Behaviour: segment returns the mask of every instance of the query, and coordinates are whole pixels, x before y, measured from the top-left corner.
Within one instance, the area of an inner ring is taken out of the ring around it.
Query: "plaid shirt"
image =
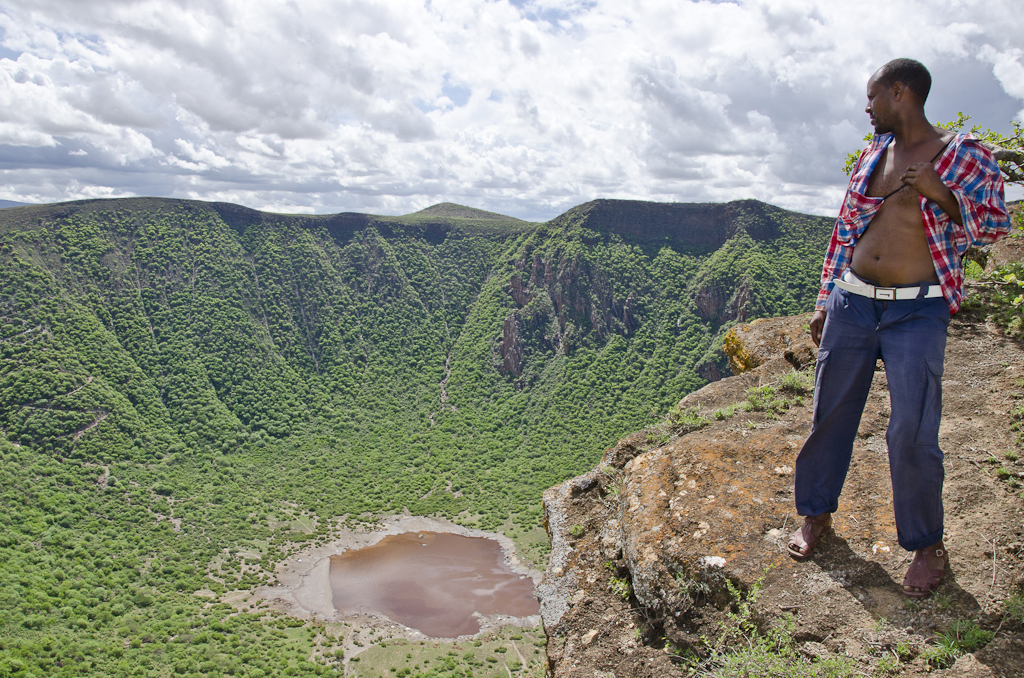
[[[940,177],[956,198],[963,218],[964,225],[957,224],[934,202],[919,196],[923,224],[934,265],[944,297],[952,314],[958,310],[963,296],[963,274],[961,259],[967,248],[976,243],[990,243],[1009,232],[1010,226],[1005,205],[1003,182],[998,165],[990,152],[969,134],[957,134],[934,164]],[[874,135],[867,149],[863,150],[852,173],[843,206],[838,217],[824,262],[816,310],[823,310],[834,283],[849,268],[857,241],[861,236],[882,204],[884,198],[867,196],[868,183],[873,170],[893,138],[892,134]]]

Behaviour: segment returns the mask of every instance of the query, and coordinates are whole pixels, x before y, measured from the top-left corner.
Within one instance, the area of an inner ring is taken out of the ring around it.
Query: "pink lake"
[[[431,637],[452,637],[475,634],[481,629],[474,611],[484,616],[497,615],[524,617],[539,614],[539,604],[534,594],[534,583],[531,578],[513,572],[506,564],[503,550],[496,540],[433,532],[412,532],[386,537],[376,545],[330,557],[330,580],[333,593],[333,605],[338,611],[378,613]]]

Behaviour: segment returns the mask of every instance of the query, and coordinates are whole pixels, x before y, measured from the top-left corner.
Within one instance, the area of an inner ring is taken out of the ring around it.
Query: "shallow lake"
[[[523,617],[539,614],[539,604],[534,595],[534,581],[530,578],[513,572],[506,564],[503,550],[496,540],[433,532],[411,532],[386,537],[375,545],[331,557],[329,576],[336,610],[379,613],[431,637],[451,637],[474,634],[480,630],[479,619],[472,614]]]

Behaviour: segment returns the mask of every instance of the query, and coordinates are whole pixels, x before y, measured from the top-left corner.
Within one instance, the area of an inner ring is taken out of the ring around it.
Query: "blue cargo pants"
[[[813,407],[812,430],[795,462],[795,503],[800,516],[837,512],[839,498],[849,467],[855,438],[878,359],[884,360],[892,411],[886,435],[898,541],[904,549],[911,551],[931,546],[943,538],[942,490],[944,478],[943,454],[937,443],[942,403],[941,385],[947,329],[951,315],[943,297],[923,299],[928,284],[924,284],[917,300],[883,301],[853,294],[835,286],[826,303],[826,319],[818,352]]]

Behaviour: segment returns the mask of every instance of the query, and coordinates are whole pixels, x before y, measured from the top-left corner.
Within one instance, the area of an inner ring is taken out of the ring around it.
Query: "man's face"
[[[869,81],[867,87],[867,95],[868,103],[864,111],[869,115],[871,123],[874,127],[875,134],[881,134],[892,132],[895,120],[894,99],[891,86],[886,86],[879,83],[875,75]]]

